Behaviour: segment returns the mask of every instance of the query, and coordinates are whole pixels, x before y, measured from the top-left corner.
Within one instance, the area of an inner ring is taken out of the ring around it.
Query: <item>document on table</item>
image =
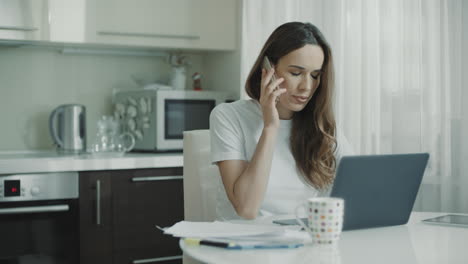
[[[171,227],[165,228],[157,227],[166,234],[181,238],[185,238],[185,241],[190,241],[192,245],[197,243],[201,245],[208,245],[222,247],[229,249],[251,249],[274,248],[296,248],[304,245],[304,243],[310,242],[310,238],[306,232],[300,232],[298,228],[294,230],[288,227],[271,225],[231,223],[227,222],[197,222],[181,221]]]
[[[216,221],[212,222],[199,222],[181,221],[171,227],[165,228],[157,227],[165,232],[165,234],[169,234],[178,237],[197,237],[201,238],[210,237],[229,237],[250,236],[270,234],[280,234],[284,232],[285,228],[281,226],[268,225],[246,224],[233,223]]]

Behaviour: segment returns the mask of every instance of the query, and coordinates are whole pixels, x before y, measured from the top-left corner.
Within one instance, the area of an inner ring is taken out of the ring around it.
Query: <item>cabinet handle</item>
[[[177,176],[158,176],[140,177],[135,177],[131,179],[133,183],[134,182],[153,181],[157,181],[172,180],[176,180],[183,179],[183,176],[179,176],[181,175]]]
[[[100,226],[101,224],[101,187],[100,180],[96,180],[96,225]]]
[[[155,258],[145,259],[133,260],[132,263],[135,264],[149,263],[158,262],[166,261],[171,260],[182,259],[182,256],[170,256],[168,257],[163,257]]]
[[[70,210],[68,205],[53,205],[51,206],[38,206],[26,207],[10,208],[0,209],[0,215],[13,214],[37,213],[54,212],[61,212]]]
[[[39,28],[31,27],[24,27],[8,26],[0,26],[0,30],[4,30],[21,31],[37,31],[38,29]]]
[[[140,37],[155,38],[163,38],[180,39],[199,40],[201,36],[193,35],[181,35],[165,34],[161,34],[141,33],[128,32],[108,31],[98,31],[99,36],[100,35],[117,36]]]

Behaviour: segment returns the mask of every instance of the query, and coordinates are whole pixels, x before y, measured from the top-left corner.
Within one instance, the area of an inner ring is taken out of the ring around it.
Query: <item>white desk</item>
[[[292,263],[296,264],[309,263],[355,264],[378,263],[405,264],[422,263],[426,264],[435,263],[439,264],[444,263],[468,263],[468,228],[433,225],[421,223],[422,219],[443,215],[443,213],[429,213],[413,212],[408,225],[348,231],[342,232],[341,239],[336,247],[321,245],[307,246],[295,249],[265,250],[229,250],[207,246],[195,246],[187,245],[181,240],[180,245],[184,253],[197,260],[208,263],[244,263],[279,263],[283,264]]]

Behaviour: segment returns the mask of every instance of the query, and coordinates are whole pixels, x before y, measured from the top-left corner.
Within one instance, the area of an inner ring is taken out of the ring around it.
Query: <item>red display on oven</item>
[[[4,196],[7,197],[19,196],[21,195],[20,190],[20,180],[5,180],[4,183]]]

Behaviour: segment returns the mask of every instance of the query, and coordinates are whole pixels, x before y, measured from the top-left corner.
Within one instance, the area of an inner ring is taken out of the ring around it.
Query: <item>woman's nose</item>
[[[311,77],[307,76],[308,77],[303,78],[300,84],[299,88],[302,90],[310,90],[314,87],[312,87],[314,83],[314,81]]]

